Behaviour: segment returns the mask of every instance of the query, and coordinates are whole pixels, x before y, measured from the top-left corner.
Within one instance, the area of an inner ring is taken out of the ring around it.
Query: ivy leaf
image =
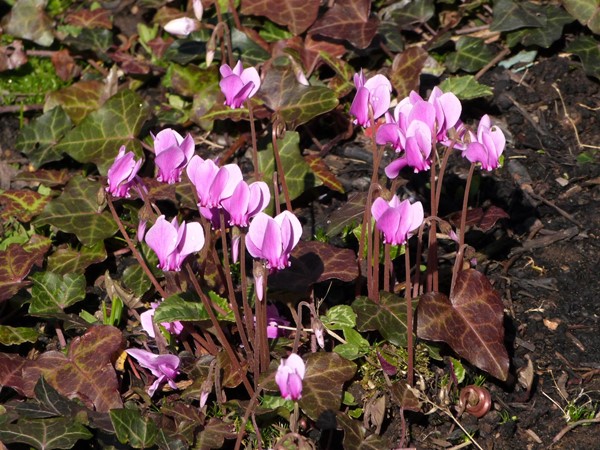
[[[580,35],[576,38],[567,46],[566,51],[574,53],[578,57],[579,57],[583,65],[584,70],[587,75],[595,77],[596,79],[600,79],[600,45],[598,41],[591,36]]]
[[[378,18],[370,14],[371,0],[338,0],[308,31],[309,34],[315,34],[324,36],[335,39],[342,39],[346,40],[359,49],[363,49],[368,47],[376,33],[379,22]]]
[[[353,309],[357,315],[357,327],[359,331],[369,331],[376,330],[389,342],[397,346],[406,346],[407,340],[406,305],[406,300],[392,293],[380,291],[380,302],[376,303],[372,300],[365,296],[358,297],[352,304]],[[418,300],[413,300],[412,305],[414,310]]]
[[[30,186],[40,184],[49,187],[63,186],[67,183],[70,177],[67,169],[53,170],[40,169],[33,172],[24,171],[16,175],[14,179],[16,181],[21,181],[26,183]]]
[[[537,46],[548,49],[551,45],[562,37],[563,29],[564,25],[573,22],[573,17],[563,9],[557,5],[536,5],[534,9],[539,12],[539,16],[546,16],[546,22],[544,26],[535,28],[534,27],[521,29],[508,34],[506,41],[509,46],[513,47],[520,43],[525,46]]]
[[[196,443],[198,448],[223,448],[225,439],[232,439],[238,436],[234,424],[225,422],[220,419],[214,417],[209,419],[203,430],[199,435]]]
[[[503,381],[507,379],[510,361],[504,344],[503,311],[503,303],[499,296],[493,289],[486,276],[472,269],[468,269],[459,273],[456,279],[454,289],[449,298],[442,293],[429,293],[421,296],[417,312],[417,335],[423,339],[446,342],[456,353],[477,367]]]
[[[97,197],[98,191],[103,188],[96,182],[88,180],[81,176],[76,176],[70,180],[61,196],[49,203],[42,214],[35,219],[34,224],[50,224],[67,233],[74,233],[83,244],[89,246],[114,235],[118,227],[109,212],[99,212]]]
[[[494,2],[493,15],[494,19],[490,27],[490,31],[499,32],[506,31],[510,31],[521,28],[532,27],[544,27],[546,24],[546,17],[535,9],[535,5],[530,2],[516,2],[512,0],[497,0]]]
[[[474,72],[484,67],[494,56],[492,51],[483,39],[467,36],[461,36],[456,43],[456,51],[449,54],[446,59],[446,65],[449,71],[454,72],[461,70],[468,72]]]
[[[92,433],[82,425],[74,421],[70,418],[56,417],[58,418],[34,419],[22,419],[13,424],[4,424],[0,430],[0,440],[6,444],[19,443],[27,444],[39,450],[64,449],[70,449],[80,440],[86,440],[92,438]]]
[[[13,327],[4,325],[0,325],[0,345],[16,345],[28,342],[32,343],[36,342],[41,333],[35,329],[31,327]]]
[[[51,199],[50,197],[28,189],[23,189],[19,190],[7,190],[0,194],[0,220],[5,221],[12,217],[21,222],[29,222],[35,216],[42,212],[45,206]]]
[[[139,410],[129,409],[111,409],[110,416],[118,440],[123,444],[128,444],[134,448],[148,448],[153,446],[158,436],[158,428],[153,420],[147,417],[142,417]]]
[[[274,22],[281,25],[287,26],[294,35],[298,35],[304,32],[316,20],[319,7],[321,3],[319,0],[281,0],[277,2],[277,7],[274,7],[273,3],[268,0],[243,0],[241,12],[245,15],[254,15],[267,17]]]
[[[356,314],[349,305],[336,305],[328,310],[325,316],[321,316],[320,319],[327,328],[331,330],[340,330],[344,328],[351,328],[355,327],[357,315]]]
[[[332,172],[323,160],[323,159],[315,155],[305,155],[304,158],[309,165],[311,169],[317,176],[322,183],[330,189],[341,193],[345,193],[344,189],[342,184]]]
[[[478,82],[473,75],[467,75],[465,76],[455,76],[446,78],[439,86],[443,92],[453,92],[460,100],[466,100],[493,95],[493,90],[488,86]]]
[[[600,34],[600,3],[596,0],[563,0],[562,3],[566,10],[581,23],[588,26],[593,33]]]
[[[58,274],[83,273],[88,266],[104,261],[107,257],[104,242],[100,241],[90,246],[83,246],[78,250],[71,247],[61,248],[58,249],[48,257],[48,263],[47,270]]]
[[[335,353],[310,353],[306,359],[306,373],[303,382],[303,388],[302,397],[299,401],[299,405],[304,412],[313,420],[317,420],[320,415],[327,410],[338,411],[341,405],[343,387],[344,383],[352,378],[356,371],[356,364],[347,360]]]
[[[105,86],[103,83],[97,80],[85,80],[73,84],[65,88],[51,92],[47,95],[44,109],[47,110],[60,106],[68,115],[75,125],[80,124],[88,114],[98,109]]]
[[[31,293],[32,297],[28,312],[32,315],[50,315],[64,312],[64,309],[84,299],[86,283],[84,275],[71,273],[63,275],[47,271],[35,273],[31,278],[34,283]]]
[[[294,128],[310,120],[319,115],[334,109],[338,104],[338,100],[333,91],[325,86],[306,86],[298,83],[291,67],[283,68],[273,68],[268,71],[259,91],[260,96],[268,107],[280,115],[290,128]]]
[[[392,72],[390,80],[397,93],[398,98],[403,98],[408,96],[411,91],[418,91],[420,80],[420,75],[428,56],[427,51],[418,46],[413,46],[398,54],[394,59],[392,66]]]
[[[350,448],[360,450],[378,450],[386,448],[393,448],[393,446],[386,438],[373,434],[366,436],[366,432],[362,421],[351,419],[347,414],[341,413],[337,413],[337,422],[338,424],[344,432],[343,445],[344,448]]]
[[[112,163],[121,145],[126,145],[128,150],[132,150],[141,157],[141,146],[135,139],[139,133],[143,124],[149,116],[149,108],[145,101],[137,94],[130,90],[123,90],[112,97],[98,110],[91,113],[75,128],[66,134],[62,140],[55,149],[65,152],[78,161],[83,163],[92,162],[96,164],[101,174],[106,175],[108,169]]]
[[[200,300],[188,301],[176,294],[169,297],[160,304],[156,311],[153,319],[155,323],[181,321],[201,321],[208,320],[209,316]],[[233,314],[230,308],[228,301],[211,291],[209,295],[211,302],[218,306],[223,311],[225,311],[226,315],[217,313],[217,317],[221,320],[227,320],[234,321]]]
[[[34,167],[37,168],[46,163],[62,159],[63,155],[62,151],[55,146],[71,127],[71,121],[63,109],[58,106],[46,112],[34,120],[23,128],[17,139],[16,146],[17,149],[27,155],[29,160]]]
[[[50,46],[54,40],[54,35],[52,29],[52,22],[45,12],[45,8],[47,4],[47,0],[18,0],[12,7],[6,21],[3,25],[5,33],[16,37],[33,41],[37,44],[46,47]]]
[[[404,30],[413,29],[415,24],[425,23],[435,14],[435,6],[433,0],[413,0],[413,1],[401,3],[391,4],[389,8],[389,19],[395,22],[396,26]],[[388,13],[384,10],[384,19],[388,19]]]
[[[47,351],[35,360],[26,359],[14,354],[0,353],[0,385],[11,387],[27,397],[34,397],[34,389],[41,375],[62,395],[68,398],[77,397],[88,407],[99,412],[107,412],[111,409],[122,407],[118,381],[111,361],[122,346],[122,332],[116,328],[109,326],[94,326],[82,336],[71,340],[67,354],[57,351]]]

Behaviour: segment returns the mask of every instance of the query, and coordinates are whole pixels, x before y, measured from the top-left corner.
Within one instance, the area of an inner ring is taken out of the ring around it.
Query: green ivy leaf
[[[71,273],[64,275],[46,271],[34,274],[31,278],[34,283],[31,293],[32,297],[28,312],[32,315],[50,315],[64,312],[64,309],[84,299],[86,283],[84,275]]]
[[[336,305],[328,310],[325,316],[321,316],[320,318],[323,324],[330,330],[340,330],[346,327],[351,328],[356,325],[356,314],[349,305]]]
[[[47,0],[19,0],[14,3],[4,26],[5,32],[16,37],[34,41],[36,44],[47,47],[53,43],[54,39],[54,35],[52,29],[52,22],[45,12],[45,8],[47,4]]]
[[[433,0],[413,0],[413,1],[397,4],[392,4],[388,10],[384,12],[384,19],[390,19],[395,22],[396,26],[402,29],[412,29],[415,24],[427,22],[435,14],[435,6]]]
[[[344,327],[344,336],[347,343],[338,345],[334,349],[334,351],[346,359],[353,360],[363,356],[368,353],[370,349],[370,345],[368,341],[362,337],[362,335],[352,328]]]
[[[16,148],[28,156],[29,160],[36,169],[46,163],[62,159],[63,153],[56,145],[65,134],[71,127],[71,121],[63,109],[58,106],[38,117],[23,128],[17,139]]]
[[[512,33],[507,36],[507,43],[511,48],[519,43],[525,46],[537,46],[548,49],[551,45],[562,37],[564,25],[573,22],[573,17],[556,5],[547,5],[543,6],[539,5],[535,8],[539,9],[541,14],[547,18],[545,26],[537,28],[531,28],[521,29]]]
[[[463,70],[467,72],[474,72],[482,68],[492,59],[494,55],[492,51],[483,39],[467,36],[461,36],[456,43],[456,51],[448,54],[445,62],[447,67],[450,72],[456,72],[459,70]]]
[[[55,150],[65,152],[78,161],[83,163],[92,162],[96,164],[100,172],[105,176],[121,145],[126,145],[128,150],[133,150],[137,156],[141,156],[141,145],[136,141],[136,137],[139,133],[143,124],[149,116],[149,108],[145,101],[135,92],[128,90],[123,90],[112,97],[98,110],[90,114],[75,128],[68,133],[57,146]]]
[[[67,233],[74,233],[83,244],[89,246],[114,235],[118,227],[109,212],[99,212],[97,197],[98,191],[103,188],[96,182],[88,180],[81,176],[76,176],[70,180],[62,195],[48,204],[43,213],[34,220],[34,224],[50,224]]]
[[[92,433],[82,425],[75,422],[70,418],[56,417],[58,418],[34,419],[22,419],[13,424],[4,424],[0,430],[0,440],[6,444],[19,443],[27,444],[39,450],[64,449],[70,449],[80,440],[86,440],[92,438]]]
[[[566,51],[571,52],[580,58],[586,74],[595,78],[600,79],[600,51],[599,42],[591,36],[580,35],[567,46]]]
[[[31,327],[13,327],[4,325],[0,325],[0,345],[16,345],[28,342],[32,343],[36,342],[41,333],[35,329]]]
[[[454,93],[460,100],[468,100],[493,95],[493,90],[488,86],[478,82],[473,75],[468,75],[464,76],[447,77],[439,86],[442,91]]]
[[[155,323],[179,321],[201,321],[208,320],[209,316],[199,298],[192,301],[185,300],[182,296],[176,294],[169,297],[160,304],[155,313],[154,318]],[[216,313],[217,317],[221,320],[234,321],[233,313],[230,308],[227,300],[210,291],[209,294],[210,301],[218,306],[227,313],[225,315]]]
[[[581,23],[588,26],[593,33],[600,34],[600,2],[597,0],[563,0],[562,3],[566,10]]]
[[[341,407],[343,384],[353,377],[356,371],[356,365],[352,362],[347,360],[335,353],[310,353],[306,359],[306,373],[303,382],[303,395],[298,404],[306,414],[313,420],[317,420],[321,413],[327,410],[337,411]]]
[[[546,24],[546,17],[538,11],[533,3],[526,1],[522,1],[516,2],[512,0],[497,0],[494,2],[493,15],[494,19],[490,27],[490,31],[500,32],[505,31],[510,31],[521,28],[532,27],[544,27]]]
[[[392,72],[390,80],[397,93],[398,98],[403,98],[408,96],[411,91],[418,91],[420,81],[420,77],[422,70],[429,55],[426,50],[418,46],[413,46],[398,54],[394,59],[392,66]]]
[[[68,87],[49,93],[46,98],[44,109],[49,110],[58,106],[62,107],[74,124],[78,124],[90,113],[98,109],[101,97],[103,92],[106,88],[102,82],[97,80],[80,81]]]
[[[100,241],[90,246],[83,246],[78,250],[71,247],[60,248],[48,257],[48,263],[47,270],[58,274],[81,273],[90,265],[104,261],[107,257],[104,242]]]
[[[153,420],[146,417],[142,417],[139,410],[129,409],[112,409],[110,412],[110,417],[114,427],[118,440],[123,444],[128,444],[134,448],[150,448],[155,442],[158,435],[158,428]]]

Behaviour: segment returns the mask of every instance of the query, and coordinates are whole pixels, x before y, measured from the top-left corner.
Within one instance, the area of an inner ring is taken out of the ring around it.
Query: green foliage
[[[15,70],[4,72],[0,72],[0,103],[4,105],[25,104],[34,104],[43,103],[45,95],[49,92],[56,90],[66,85],[57,75],[51,61],[47,58],[35,57],[31,57],[26,64]]]

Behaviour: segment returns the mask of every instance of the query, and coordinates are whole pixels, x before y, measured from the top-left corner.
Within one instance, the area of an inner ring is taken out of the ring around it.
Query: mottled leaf
[[[394,58],[390,80],[397,93],[397,98],[403,98],[408,96],[412,90],[418,92],[420,83],[420,75],[428,56],[428,52],[419,46],[413,46],[400,53]]]
[[[183,96],[192,97],[196,94],[201,93],[209,85],[218,86],[219,80],[218,70],[216,64],[206,69],[202,69],[197,66],[190,64],[183,66],[176,64],[171,64],[167,70],[167,74],[163,78],[163,85],[171,88],[177,93]]]
[[[339,208],[331,213],[327,221],[327,236],[334,236],[340,234],[347,225],[357,224],[362,222],[362,218],[364,213],[367,196],[367,192],[354,192],[348,196],[348,200]]]
[[[562,3],[566,10],[581,23],[588,26],[593,33],[600,34],[600,2],[597,0],[563,0]]]
[[[356,365],[352,362],[347,360],[335,353],[324,353],[311,353],[306,358],[306,373],[303,382],[303,388],[302,397],[299,402],[300,407],[312,420],[317,420],[320,415],[327,410],[338,411],[341,405],[343,385],[354,376],[356,369]]]
[[[415,24],[425,23],[435,14],[435,6],[433,0],[414,0],[409,2],[400,2],[390,5],[389,10],[389,19],[393,21],[396,25],[398,27],[402,29],[413,29]],[[387,10],[384,14],[384,18],[388,18],[388,13]]]
[[[519,42],[525,46],[537,46],[548,49],[551,45],[562,37],[564,25],[573,22],[573,17],[563,9],[557,5],[537,5],[536,9],[540,11],[540,14],[546,17],[546,24],[542,27],[521,29],[507,35],[507,42],[511,47],[517,45]]]
[[[123,273],[122,281],[126,288],[131,290],[137,297],[141,297],[152,287],[152,283],[145,272],[140,265],[130,265],[126,267]]]
[[[398,383],[393,383],[390,389],[393,400],[404,409],[416,412],[421,412],[421,402],[419,399],[420,392],[414,387],[410,387],[407,383],[397,382]]]
[[[113,38],[113,33],[111,30],[95,28],[95,29],[83,28],[79,34],[75,37],[70,35],[63,40],[63,44],[69,46],[78,51],[86,51],[93,50],[102,56],[106,50],[112,46]]]
[[[41,333],[34,328],[30,327],[13,327],[4,325],[0,325],[0,345],[16,345],[21,344],[27,342],[31,343],[36,342]]]
[[[358,267],[355,254],[352,250],[339,248],[329,244],[317,241],[300,241],[291,254],[291,266],[269,276],[268,281],[270,287],[291,291],[304,292],[316,283],[332,279],[337,279],[349,283],[358,277]]]
[[[502,209],[492,205],[485,210],[482,208],[474,208],[467,211],[466,220],[465,222],[466,226],[473,226],[483,231],[488,231],[494,227],[498,220],[511,217]],[[460,226],[461,219],[460,218],[461,213],[458,212],[451,215],[449,219],[452,224],[456,226]]]
[[[59,107],[56,107],[33,120],[31,123],[23,128],[17,139],[16,148],[28,156],[29,160],[32,164],[36,168],[48,162],[56,161],[62,159],[63,155],[63,151],[55,147],[60,140],[71,127],[71,121],[63,109]]]
[[[21,172],[15,176],[14,180],[27,183],[30,186],[40,184],[44,185],[48,187],[53,187],[65,185],[68,182],[70,175],[67,169],[54,170],[40,169],[33,172],[25,171]]]
[[[317,176],[322,183],[330,189],[341,193],[345,192],[342,184],[332,172],[323,160],[323,159],[315,155],[305,155],[304,158],[308,163],[311,169]]]
[[[13,36],[33,41],[37,44],[46,47],[51,45],[54,40],[54,35],[52,29],[52,22],[44,11],[48,0],[19,0],[13,4],[9,14],[3,21],[4,32]]]
[[[21,222],[29,222],[35,216],[41,213],[45,206],[51,199],[51,197],[28,189],[23,189],[19,190],[8,190],[0,193],[0,220],[5,221],[12,217]]]
[[[148,448],[152,446],[157,438],[158,434],[158,428],[154,421],[147,417],[142,417],[140,411],[136,409],[112,409],[110,412],[110,417],[114,427],[117,438],[122,444],[128,444],[134,448]]]
[[[105,85],[101,82],[97,80],[84,80],[73,84],[65,88],[51,92],[47,95],[45,103],[45,110],[49,110],[59,106],[66,112],[76,126],[83,121],[87,115],[99,108],[102,95],[105,90]]]
[[[83,244],[91,246],[102,240],[112,236],[117,230],[117,225],[109,212],[105,211],[100,213],[97,198],[98,190],[102,188],[99,183],[85,179],[81,176],[76,176],[70,180],[62,195],[48,204],[42,214],[35,219],[35,223],[42,224],[50,224],[67,233],[74,233]]]
[[[321,2],[318,0],[282,0],[278,1],[276,7],[268,0],[242,0],[242,14],[249,15],[265,16],[274,22],[288,27],[293,34],[297,35],[303,33],[316,19],[319,7]]]
[[[141,156],[141,147],[136,138],[149,114],[149,108],[145,101],[135,92],[128,90],[122,90],[112,97],[98,110],[91,113],[75,128],[66,134],[62,140],[55,149],[65,152],[78,161],[83,163],[92,162],[97,165],[101,174],[106,175],[108,169],[112,163],[121,145],[126,145],[128,150],[132,150]]]
[[[590,36],[581,35],[577,37],[567,46],[566,51],[574,53],[581,61],[586,74],[595,77],[596,79],[600,79],[600,44],[594,37]]]
[[[362,450],[377,450],[391,448],[395,447],[385,438],[374,434],[366,436],[366,431],[362,421],[351,419],[346,413],[339,413],[336,415],[338,424],[344,432],[343,444],[343,448]]]
[[[208,320],[209,316],[200,300],[188,301],[176,294],[169,297],[160,304],[156,311],[154,318],[155,323],[179,321],[199,321]],[[233,313],[230,308],[227,300],[211,292],[209,295],[211,300],[221,311],[225,312],[225,315],[216,310],[217,317],[221,320],[233,320]]]
[[[478,82],[473,75],[468,75],[464,76],[447,77],[439,86],[443,92],[453,92],[460,100],[468,100],[481,97],[493,95],[493,90],[488,86]]]
[[[89,9],[82,9],[69,12],[64,19],[67,24],[78,27],[85,28],[101,28],[112,29],[111,11],[104,9],[98,8],[93,10]]]
[[[69,418],[56,417],[58,418],[34,419],[22,419],[13,424],[5,424],[0,430],[0,440],[6,444],[21,443],[29,445],[39,450],[64,449],[70,449],[80,440],[86,440],[92,438],[92,433],[82,425]]]
[[[287,131],[283,139],[277,139],[280,157],[290,197],[292,200],[296,198],[306,191],[320,184],[311,170],[309,165],[302,157],[299,147],[299,133]],[[274,156],[272,143],[269,143],[266,150],[259,152],[259,167],[264,180],[272,180],[273,172],[277,170]],[[283,193],[280,193],[279,203],[284,203]],[[271,190],[272,188],[271,183],[268,183]],[[272,204],[274,198],[272,192]]]
[[[503,302],[484,275],[472,269],[459,272],[450,298],[440,293],[429,293],[421,296],[417,312],[417,333],[420,338],[429,340],[446,342],[456,353],[477,367],[504,381],[508,377],[509,359],[504,343],[503,312]]]
[[[326,52],[320,52],[319,55],[323,62],[329,66],[337,74],[328,82],[328,87],[333,90],[338,98],[342,98],[356,88],[353,82],[353,77],[355,72],[352,66],[339,57],[334,56]]]
[[[379,22],[378,18],[370,15],[371,0],[337,0],[333,6],[308,30],[309,34],[316,34],[336,39],[342,39],[346,40],[356,47],[360,49],[366,48],[371,42],[376,33]]]
[[[10,244],[6,250],[0,252],[0,302],[10,299],[14,295],[22,288],[27,286],[31,283],[24,280],[34,265],[42,266],[44,256],[50,246],[51,242],[49,238],[34,235],[26,245],[15,244]]]
[[[474,72],[484,67],[494,56],[493,52],[483,39],[467,36],[461,36],[456,43],[456,51],[448,54],[445,62],[447,67],[451,72],[455,72],[459,70],[463,70],[467,72]]]
[[[104,242],[100,241],[93,245],[89,246],[83,246],[78,250],[71,247],[61,248],[58,249],[48,257],[48,263],[47,270],[58,274],[83,273],[87,267],[93,264],[101,262],[105,260],[107,255],[106,252]]]
[[[64,309],[84,299],[86,283],[84,275],[71,273],[63,275],[47,271],[34,274],[31,278],[34,284],[31,293],[32,296],[28,312],[32,315],[49,315],[64,312]]]
[[[199,435],[197,439],[196,446],[198,448],[210,448],[212,449],[223,448],[225,439],[233,439],[237,437],[237,434],[235,424],[225,422],[220,419],[214,417],[209,419],[203,430]]]
[[[77,397],[87,406],[101,412],[106,412],[114,408],[122,407],[118,381],[111,361],[122,345],[122,335],[119,329],[108,326],[94,326],[84,335],[76,338],[70,343],[67,354],[57,351],[47,351],[33,361],[16,355],[0,353],[0,385],[11,387],[27,397],[33,397],[36,385],[41,375],[62,395],[68,398]]]
[[[326,57],[339,61],[341,61],[341,57],[348,51],[345,47],[339,43],[332,42],[329,40],[319,39],[317,36],[307,35],[299,49],[304,68],[306,69],[307,73],[311,73],[319,66],[320,60]]]
[[[260,95],[267,106],[280,115],[290,128],[294,128],[310,120],[319,115],[329,111],[337,106],[338,100],[333,91],[325,86],[307,86],[299,84],[291,67],[286,67],[285,69],[275,68],[269,70],[261,86]]]
[[[539,12],[532,8],[533,4],[527,1],[499,0],[494,1],[493,15],[494,19],[490,27],[490,31],[497,31],[495,32],[508,31],[528,27],[544,27],[546,22],[546,17]]]
[[[357,315],[356,314],[349,305],[337,305],[329,308],[325,316],[321,316],[320,319],[327,328],[333,330],[340,330],[346,327],[351,328],[355,327]]]
[[[381,291],[379,304],[365,296],[358,297],[352,304],[352,308],[357,314],[357,329],[360,331],[369,331],[376,330],[389,342],[397,346],[406,346],[407,340],[406,303],[406,299],[385,291]],[[412,300],[413,310],[416,306],[417,300]]]

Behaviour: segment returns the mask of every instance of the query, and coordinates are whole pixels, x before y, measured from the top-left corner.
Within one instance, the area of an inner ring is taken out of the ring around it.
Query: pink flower
[[[159,261],[158,267],[165,271],[179,271],[184,260],[190,254],[201,250],[204,245],[205,239],[202,227],[199,223],[195,222],[187,224],[184,221],[180,226],[175,218],[169,223],[162,214],[158,218],[153,226],[146,233],[145,240],[151,249],[157,254]]]
[[[285,326],[289,325],[289,321],[286,320],[279,315],[279,312],[276,306],[268,303],[266,310],[267,310],[267,337],[270,339],[275,339],[281,336],[283,330],[282,330],[277,326],[281,325]]]
[[[376,227],[384,234],[384,242],[393,245],[400,245],[405,244],[413,231],[419,228],[424,219],[423,205],[419,202],[412,204],[407,200],[401,202],[395,194],[389,203],[380,197],[375,200],[371,208],[371,212],[376,221]]]
[[[246,239],[246,244],[249,252],[254,258],[266,260],[266,264],[271,272],[285,268],[290,265],[289,260],[291,252],[298,242],[302,233],[302,227],[296,216],[287,210],[272,218],[263,212],[258,213],[250,223]]]
[[[491,121],[489,115],[484,115],[480,120],[476,136],[471,132],[471,141],[467,146],[463,154],[471,163],[480,162],[483,169],[490,171],[498,167],[500,157],[504,151],[506,140],[504,134],[500,128],[491,125]]]
[[[229,214],[229,224],[240,227],[244,227],[248,226],[249,219],[253,217],[258,213],[265,209],[270,200],[270,192],[266,183],[261,181],[253,183],[249,185],[242,179],[236,186],[231,196],[221,201],[221,205]]]
[[[140,322],[144,331],[152,338],[155,338],[155,333],[153,317],[154,317],[156,310],[161,303],[155,302],[151,302],[151,308],[144,312],[140,314]],[[183,324],[179,321],[172,322],[161,322],[160,325],[166,329],[170,333],[174,335],[179,335],[183,330]]]
[[[157,180],[171,184],[180,181],[182,171],[194,154],[194,141],[189,133],[184,139],[177,131],[168,128],[161,131],[155,136],[153,135],[154,142],[155,162],[158,168],[158,173]]]
[[[354,82],[357,89],[357,92],[350,109],[350,113],[356,117],[355,123],[359,124],[364,127],[370,127],[369,108],[372,108],[373,118],[375,120],[385,114],[389,108],[390,104],[390,95],[392,91],[392,87],[390,82],[385,76],[378,74],[366,81],[361,68],[361,72],[354,74]]]
[[[239,166],[234,164],[230,164],[220,167],[215,164],[212,160],[204,160],[196,155],[189,162],[186,170],[191,183],[195,186],[199,200],[199,206],[205,208],[221,208],[221,201],[232,196],[238,184],[242,181],[243,177]]]
[[[225,105],[235,108],[240,108],[247,99],[255,95],[260,87],[261,83],[257,70],[253,67],[243,69],[241,61],[238,61],[235,67],[232,70],[229,65],[225,64],[220,67],[220,72],[223,77],[219,84],[222,91],[226,98]]]
[[[120,149],[117,156],[108,171],[108,186],[104,189],[114,197],[123,198],[121,197],[130,198],[129,189],[141,182],[137,175],[142,163],[142,159],[136,160],[133,152],[126,152],[126,148],[123,144]]]
[[[275,376],[275,380],[278,386],[282,396],[286,400],[299,400],[302,396],[302,383],[306,370],[305,363],[299,355],[292,353],[286,360],[282,359]]]
[[[461,124],[460,117],[462,110],[462,106],[459,99],[451,92],[445,93],[436,86],[433,89],[428,100],[434,107],[435,111],[437,134],[437,140],[445,145],[449,145],[447,133],[453,127],[458,128]]]
[[[185,37],[192,33],[200,28],[200,23],[199,21],[189,17],[179,17],[181,18],[174,19],[170,21],[164,25],[164,30],[171,34],[178,36]]]
[[[156,355],[147,351],[139,349],[127,349],[126,352],[137,360],[139,365],[151,371],[152,374],[157,378],[154,382],[148,389],[148,393],[151,397],[160,385],[166,382],[174,389],[178,389],[174,381],[179,372],[178,369],[180,362],[179,356],[169,354],[163,355]]]

